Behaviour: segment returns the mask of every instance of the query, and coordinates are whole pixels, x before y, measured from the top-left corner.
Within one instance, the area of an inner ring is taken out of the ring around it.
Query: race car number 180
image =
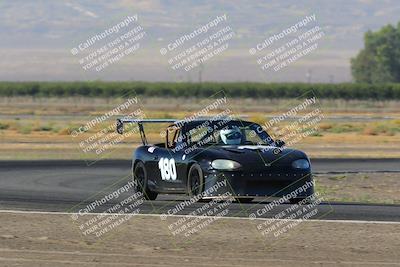
[[[161,158],[159,161],[158,165],[161,173],[161,176],[162,180],[176,180],[177,176],[176,171],[175,161],[172,157],[171,159],[165,158]]]

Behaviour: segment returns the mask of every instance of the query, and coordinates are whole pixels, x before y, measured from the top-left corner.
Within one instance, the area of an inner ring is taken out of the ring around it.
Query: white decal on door
[[[165,158],[161,158],[159,161],[158,165],[161,173],[161,176],[162,180],[176,180],[177,176],[176,170],[175,161],[172,157],[171,159]]]

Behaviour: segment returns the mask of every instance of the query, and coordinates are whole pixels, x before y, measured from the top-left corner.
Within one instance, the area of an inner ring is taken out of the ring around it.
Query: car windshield
[[[260,125],[254,123],[254,124],[243,125],[236,123],[221,128],[214,125],[210,125],[199,127],[195,127],[188,131],[188,139],[189,143],[194,144],[198,146],[217,145],[223,146],[228,145],[270,145],[274,142],[269,135],[263,129]]]

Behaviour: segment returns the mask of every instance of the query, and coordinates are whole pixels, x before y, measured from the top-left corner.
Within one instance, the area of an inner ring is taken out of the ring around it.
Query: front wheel
[[[188,173],[187,190],[189,196],[195,196],[200,194],[203,192],[204,184],[203,172],[201,168],[198,164],[193,164],[190,168]]]
[[[158,195],[156,192],[152,192],[148,187],[147,179],[147,172],[145,167],[143,163],[142,162],[138,162],[135,166],[133,173],[133,181],[136,185],[136,192],[142,192],[145,199],[150,200],[154,200],[156,199]]]

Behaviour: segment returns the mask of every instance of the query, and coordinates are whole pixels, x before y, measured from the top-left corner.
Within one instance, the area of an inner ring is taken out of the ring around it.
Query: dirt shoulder
[[[315,175],[316,186],[316,190],[323,196],[325,201],[357,202],[368,203],[400,204],[400,195],[398,192],[398,188],[400,188],[400,173],[344,173],[342,174],[321,174]]]
[[[0,213],[0,266],[7,266],[126,266],[291,266],[399,266],[400,258],[398,251],[400,244],[400,224],[377,224],[314,222],[303,222],[277,238],[264,238],[257,229],[258,220],[253,221],[237,219],[222,219],[215,221],[199,232],[189,237],[173,237],[167,226],[179,218],[169,218],[162,222],[159,217],[137,216],[133,217],[98,239],[84,237],[68,215],[24,214]]]

